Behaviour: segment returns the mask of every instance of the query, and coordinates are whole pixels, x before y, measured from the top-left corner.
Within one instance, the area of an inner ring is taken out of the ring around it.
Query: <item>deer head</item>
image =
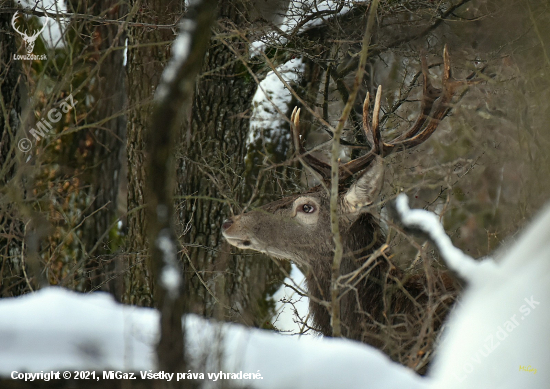
[[[35,42],[38,37],[43,31],[46,27],[50,17],[46,13],[46,20],[43,24],[41,29],[35,32],[31,35],[28,34],[19,30],[16,25],[15,22],[18,12],[17,10],[12,18],[11,24],[15,31],[19,33],[24,41],[26,46],[26,50],[28,54],[32,54],[35,44]]]
[[[223,234],[227,241],[234,246],[244,249],[252,249],[279,258],[293,260],[301,265],[312,266],[312,261],[324,258],[330,259],[333,255],[333,250],[330,229],[330,196],[321,185],[305,193],[284,198],[266,205],[256,210],[227,219],[223,224]],[[341,231],[349,231],[350,227],[364,213],[364,208],[374,202],[382,186],[383,176],[383,161],[378,157],[372,167],[364,172],[351,187],[339,195],[339,210]]]
[[[368,215],[369,206],[375,201],[383,183],[383,157],[397,150],[409,149],[422,143],[430,137],[449,110],[451,100],[459,83],[452,78],[448,51],[444,49],[443,90],[435,89],[430,82],[426,58],[422,57],[423,87],[423,94],[420,113],[412,127],[391,142],[384,142],[380,137],[379,118],[381,87],[377,88],[372,123],[368,120],[369,98],[368,92],[363,107],[363,128],[371,146],[370,151],[363,156],[339,166],[339,177],[341,183],[356,174],[357,178],[348,188],[342,185],[338,209],[340,229],[344,243],[344,250],[351,252],[361,251],[361,245],[372,247],[382,234],[372,217]],[[254,210],[225,220],[222,226],[224,236],[231,245],[239,248],[256,250],[275,257],[293,260],[299,264],[311,266],[320,261],[332,258],[334,249],[330,225],[329,195],[322,184],[304,193],[287,197]],[[300,140],[299,123],[300,110],[295,109],[291,118],[294,144],[301,161],[320,175],[326,183],[330,182],[330,165],[314,157],[305,150]]]

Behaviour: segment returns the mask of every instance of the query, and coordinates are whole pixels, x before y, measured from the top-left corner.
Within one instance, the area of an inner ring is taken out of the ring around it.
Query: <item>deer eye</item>
[[[304,213],[313,213],[315,211],[315,207],[313,205],[307,204],[303,204],[301,208]]]

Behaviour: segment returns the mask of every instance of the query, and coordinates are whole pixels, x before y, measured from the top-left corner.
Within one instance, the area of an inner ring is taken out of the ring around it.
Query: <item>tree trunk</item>
[[[247,203],[253,194],[252,183],[256,183],[261,197],[267,185],[268,193],[277,186],[271,175],[259,175],[260,165],[246,166],[245,160],[248,153],[246,141],[249,133],[251,102],[257,86],[235,53],[247,59],[248,43],[236,37],[224,40],[214,36],[206,57],[202,76],[199,80],[190,120],[190,133],[182,134],[181,151],[178,155],[178,194],[183,196],[178,206],[177,219],[184,251],[186,270],[186,282],[192,311],[208,316],[213,316],[250,325],[261,326],[269,319],[266,295],[275,290],[281,279],[282,274],[275,262],[263,255],[253,254],[232,254],[230,247],[221,237],[221,224],[230,214],[230,207],[236,213],[240,213],[239,204]],[[230,20],[234,29],[241,31],[246,30],[248,23],[246,10],[242,9],[232,1],[221,1],[219,5],[219,14],[216,32],[220,34],[227,33],[225,21]],[[282,149],[285,156],[289,145],[283,144]]]
[[[254,182],[259,170],[258,166],[248,170],[245,178],[246,139],[248,134],[251,101],[257,87],[230,49],[214,36],[207,54],[202,74],[198,80],[192,112],[186,116],[188,130],[179,137],[177,160],[176,220],[180,240],[185,249],[182,259],[186,273],[186,293],[192,311],[208,316],[215,315],[249,324],[260,325],[264,320],[268,304],[265,299],[267,291],[275,288],[273,281],[281,276],[277,266],[265,256],[232,256],[229,247],[221,241],[220,226],[230,210],[224,198],[231,198],[240,203],[248,201],[253,189],[244,182]],[[143,133],[150,115],[149,102],[163,68],[168,53],[167,46],[156,45],[129,50],[128,74],[129,106],[133,108],[129,113],[128,129],[129,191],[128,195],[129,257],[123,301],[134,304],[148,306],[153,306],[154,284],[149,269],[144,210],[137,208],[144,204]],[[219,3],[218,30],[222,28],[227,19],[243,28],[247,25],[246,10],[229,1]],[[146,8],[150,14],[158,10],[158,18],[142,14],[138,15],[139,21],[168,24],[178,20],[176,4],[162,8],[160,2],[148,2]],[[159,30],[152,33],[145,30],[132,28],[129,37],[129,44],[170,41],[174,39],[169,30]],[[247,44],[235,38],[228,43],[246,57]]]
[[[14,174],[15,170],[17,147],[17,140],[16,135],[19,125],[18,119],[21,113],[19,86],[19,77],[21,73],[20,61],[13,61],[12,57],[18,50],[11,22],[11,14],[3,13],[0,17],[0,30],[4,32],[0,44],[0,65],[2,69],[0,83],[0,110],[2,119],[0,121],[0,186],[1,190],[0,197],[4,197],[7,193],[3,193]],[[21,248],[24,234],[23,230],[24,226],[18,215],[17,207],[10,206],[8,202],[1,202],[0,211],[0,297],[16,296],[28,291],[28,287],[23,270],[25,264],[20,262],[21,254]],[[9,1],[8,6],[13,5],[13,1]]]
[[[90,195],[94,201],[90,213],[95,215],[83,225],[83,239],[88,250],[96,250],[87,252],[89,259],[86,267],[90,276],[90,288],[100,288],[109,292],[119,299],[122,293],[122,281],[120,276],[115,276],[123,272],[120,257],[113,257],[112,252],[118,250],[117,227],[111,228],[116,219],[126,213],[126,198],[117,195],[120,189],[125,193],[126,179],[125,152],[126,128],[126,119],[124,112],[126,97],[124,74],[122,70],[124,51],[109,49],[124,46],[125,36],[118,25],[106,24],[97,26],[93,34],[101,42],[95,47],[99,57],[102,53],[109,52],[99,68],[97,96],[98,105],[93,115],[98,122],[102,122],[105,118],[110,118],[93,131],[94,141],[93,158]],[[102,0],[93,4],[95,12],[103,13],[110,19],[117,19],[126,13],[116,0]]]
[[[169,55],[169,44],[160,42],[170,42],[175,38],[171,29],[152,30],[141,27],[130,27],[128,31],[128,46],[138,46],[128,50],[127,78],[128,86],[128,103],[129,107],[127,129],[128,185],[128,218],[127,260],[124,265],[127,270],[124,276],[123,302],[140,306],[154,306],[154,281],[152,277],[148,247],[145,208],[145,188],[146,182],[145,169],[145,132],[151,116],[152,98]],[[140,5],[134,21],[165,25],[178,21],[182,13],[179,1],[149,0],[147,1],[131,1],[130,8]]]

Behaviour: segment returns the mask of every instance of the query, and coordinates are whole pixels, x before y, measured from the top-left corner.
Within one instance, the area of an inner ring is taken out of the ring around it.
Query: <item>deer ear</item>
[[[352,186],[348,190],[344,196],[344,204],[348,209],[350,213],[360,213],[361,208],[372,204],[378,196],[382,188],[384,176],[384,169],[383,160],[380,156],[376,156],[369,167],[365,170]]]

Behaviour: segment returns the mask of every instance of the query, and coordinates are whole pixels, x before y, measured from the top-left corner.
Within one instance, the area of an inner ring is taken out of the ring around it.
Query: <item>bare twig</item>
[[[124,25],[132,27],[139,27],[148,28],[152,30],[169,29],[176,29],[179,21],[176,21],[172,24],[165,25],[149,23],[133,22],[128,22],[124,20],[117,20],[103,18],[105,17],[75,13],[57,12],[51,12],[44,10],[39,10],[27,8],[19,8],[13,7],[11,8],[4,8],[0,9],[0,14],[8,13],[11,14],[17,12],[32,16],[45,17],[49,17],[57,20],[60,19],[81,20],[101,24],[113,24]]]

